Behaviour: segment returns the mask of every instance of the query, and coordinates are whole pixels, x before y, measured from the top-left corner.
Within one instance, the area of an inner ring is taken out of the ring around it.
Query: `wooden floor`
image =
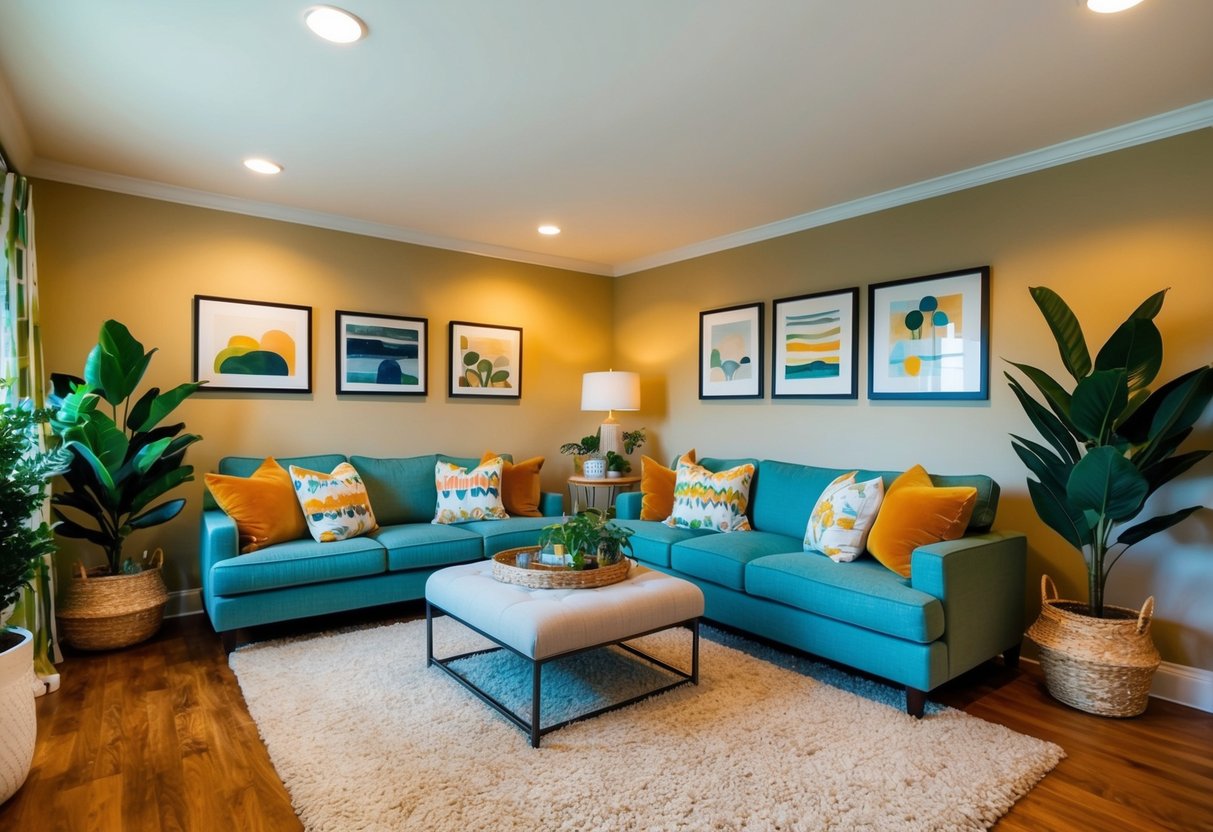
[[[167,621],[161,633],[149,643],[119,652],[71,655],[62,665],[62,690],[38,700],[38,743],[32,772],[22,789],[0,808],[0,830],[39,832],[46,830],[195,830],[199,832],[301,829],[285,790],[273,768],[215,634],[203,615]],[[1052,830],[1213,830],[1213,715],[1153,699],[1145,715],[1131,720],[1104,719],[1077,712],[1052,700],[1043,689],[1037,667],[1027,662],[1014,672],[992,662],[937,692],[934,698],[979,717],[1060,744],[1069,756],[1006,815],[995,829],[1040,832]],[[374,621],[418,617],[418,606],[376,611]],[[256,634],[271,637],[308,630],[306,624]],[[364,615],[340,623],[368,620]]]

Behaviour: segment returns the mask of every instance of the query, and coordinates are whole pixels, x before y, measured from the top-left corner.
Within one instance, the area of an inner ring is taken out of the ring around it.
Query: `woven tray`
[[[587,570],[574,570],[570,568],[547,565],[534,562],[522,569],[516,565],[518,555],[525,552],[538,553],[538,547],[521,547],[502,551],[493,557],[493,577],[499,581],[539,589],[555,588],[560,589],[594,588],[614,584],[626,579],[632,563],[626,557],[613,565]]]

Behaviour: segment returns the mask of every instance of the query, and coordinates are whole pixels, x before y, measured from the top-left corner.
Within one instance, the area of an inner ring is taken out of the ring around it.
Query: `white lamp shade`
[[[633,372],[608,371],[586,373],[583,377],[581,411],[634,411],[640,409],[640,385],[638,373]]]

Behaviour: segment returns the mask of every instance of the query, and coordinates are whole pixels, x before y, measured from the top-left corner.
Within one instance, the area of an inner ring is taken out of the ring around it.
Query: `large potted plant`
[[[202,437],[184,432],[184,423],[163,424],[176,407],[199,388],[200,382],[183,383],[165,392],[154,386],[135,399],[135,393],[156,350],[146,351],[123,324],[110,320],[102,324],[99,339],[86,360],[83,378],[62,374],[52,374],[52,428],[73,460],[62,478],[67,488],[52,496],[58,535],[93,542],[104,552],[104,564],[89,571],[78,564],[58,613],[62,638],[83,649],[111,649],[143,641],[159,629],[168,595],[161,574],[161,556],[155,553],[150,561],[123,551],[131,533],[163,524],[179,514],[186,501],[180,498],[156,502],[173,489],[193,479],[193,467],[184,463],[185,450]]]
[[[1145,710],[1152,676],[1160,660],[1148,633],[1154,598],[1147,599],[1140,611],[1105,604],[1104,590],[1111,567],[1134,545],[1179,523],[1203,506],[1193,506],[1146,519],[1140,517],[1150,495],[1209,455],[1211,450],[1177,451],[1213,398],[1213,368],[1204,365],[1151,389],[1162,364],[1162,337],[1153,320],[1162,308],[1165,290],[1150,296],[1119,326],[1092,361],[1078,319],[1059,295],[1044,287],[1029,289],[1056,341],[1064,367],[1075,382],[1072,391],[1039,368],[1011,362],[1034,386],[1040,398],[1031,395],[1020,381],[1007,372],[1010,386],[1046,445],[1012,434],[1014,450],[1036,479],[1028,478],[1029,495],[1040,518],[1084,556],[1087,569],[1088,602],[1060,601],[1048,575],[1042,577],[1042,613],[1027,634],[1041,647],[1041,662],[1050,692],[1059,700],[1088,712],[1112,716],[1134,716]]]
[[[54,550],[53,535],[46,522],[34,525],[31,519],[45,499],[45,483],[67,464],[66,454],[61,452],[43,453],[38,451],[37,425],[46,421],[47,413],[33,408],[28,399],[15,404],[0,400],[0,804],[19,789],[29,772],[36,738],[35,687],[32,633],[22,628],[5,626],[13,604],[33,577],[41,559]],[[0,381],[0,398],[4,395],[8,383]]]

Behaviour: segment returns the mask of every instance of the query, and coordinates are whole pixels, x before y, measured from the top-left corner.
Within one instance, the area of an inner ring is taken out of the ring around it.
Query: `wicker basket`
[[[1097,618],[1085,613],[1087,605],[1079,601],[1059,600],[1054,582],[1045,574],[1041,581],[1042,611],[1026,634],[1040,646],[1040,660],[1049,694],[1067,705],[1101,716],[1129,717],[1141,714],[1146,708],[1152,677],[1161,660],[1148,631],[1155,604],[1152,596],[1146,600],[1140,611],[1104,604],[1105,618]]]
[[[565,567],[548,566],[536,563],[524,568],[516,566],[518,554],[526,552],[539,552],[538,547],[522,547],[502,551],[493,557],[493,577],[499,581],[537,589],[574,589],[603,587],[626,579],[631,567],[631,561],[625,558],[612,565],[586,570],[575,570]]]
[[[62,640],[77,648],[87,650],[106,650],[129,646],[148,639],[160,629],[167,600],[167,590],[162,577],[163,551],[157,548],[150,559],[151,566],[136,574],[95,577],[89,577],[81,564],[77,564],[78,574],[73,575],[57,613],[59,632]]]

